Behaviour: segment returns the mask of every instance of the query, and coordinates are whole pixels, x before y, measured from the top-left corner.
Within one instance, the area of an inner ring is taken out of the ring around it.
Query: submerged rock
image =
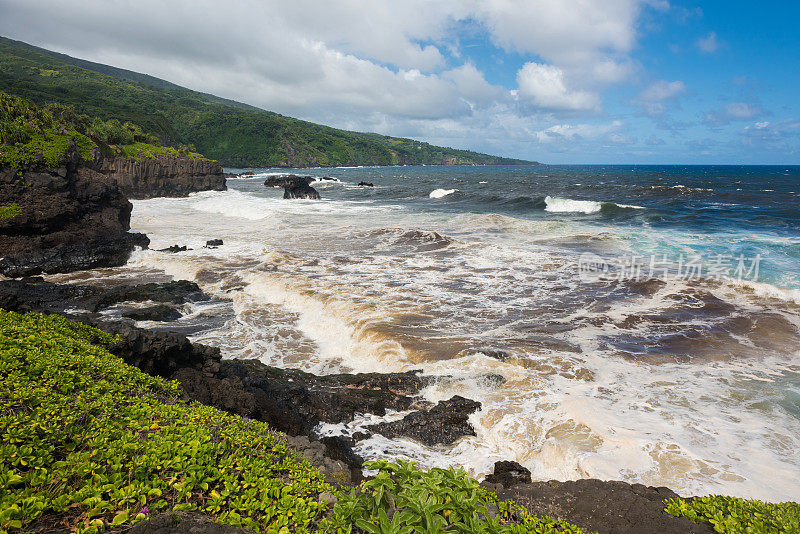
[[[184,280],[180,280],[163,283],[153,283],[121,286],[100,290],[100,292],[90,303],[92,312],[116,303],[129,301],[134,302],[154,301],[162,303],[183,304],[189,301],[207,300],[207,298],[196,283]]]
[[[208,298],[195,283],[187,281],[173,281],[165,283],[156,283],[133,285],[126,285],[108,288],[94,286],[73,284],[55,284],[39,279],[33,279],[0,281],[0,307],[8,310],[21,312],[40,311],[51,313],[60,313],[69,308],[82,308],[90,312],[95,312],[124,301],[141,302],[150,301],[163,303],[182,304],[188,301],[206,300]]]
[[[308,182],[300,178],[296,178],[284,186],[284,199],[312,199],[316,200],[321,198],[317,190],[310,186]]]
[[[183,252],[189,250],[186,246],[180,246],[176,244],[169,247],[162,249],[157,249],[158,252],[176,253]]]
[[[357,184],[358,186],[367,187],[374,187],[374,184],[369,182],[362,181]]]
[[[170,322],[180,319],[183,315],[178,310],[171,306],[161,304],[144,308],[134,309],[123,313],[122,316],[137,321],[147,321]]]
[[[416,247],[420,251],[429,251],[438,250],[446,247],[453,243],[453,239],[442,235],[435,231],[415,230],[411,230],[404,233],[397,238],[396,244],[401,245],[411,245]]]
[[[399,437],[408,437],[429,446],[440,444],[451,444],[463,436],[476,436],[474,429],[468,421],[469,415],[481,408],[481,403],[457,395],[446,401],[441,401],[430,410],[418,411],[405,416],[402,420],[382,423],[367,428],[390,438]]]
[[[224,244],[222,239],[212,239],[207,241],[205,247],[208,248],[218,248],[216,247],[221,246]]]

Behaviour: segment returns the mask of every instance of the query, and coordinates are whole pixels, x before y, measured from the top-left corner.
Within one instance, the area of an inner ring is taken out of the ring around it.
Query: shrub
[[[384,461],[366,462],[365,467],[378,470],[376,476],[348,494],[342,495],[334,507],[333,514],[320,523],[320,530],[327,532],[357,532],[373,534],[393,534],[455,532],[486,533],[555,533],[559,532],[582,533],[581,529],[568,523],[531,515],[522,507],[510,501],[498,502],[496,495],[483,488],[462,469],[446,469],[434,468],[427,472],[422,471],[414,464],[400,460],[395,463]]]

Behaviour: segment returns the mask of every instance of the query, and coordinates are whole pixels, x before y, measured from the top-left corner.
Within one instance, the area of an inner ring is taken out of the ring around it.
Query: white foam
[[[457,191],[457,189],[434,189],[428,196],[435,199],[442,198],[451,194]]]
[[[547,196],[545,199],[546,206],[545,210],[550,212],[561,213],[579,213],[590,214],[599,212],[602,208],[602,203],[594,201],[576,200]]]
[[[748,280],[726,279],[732,285],[749,289],[756,295],[760,297],[776,299],[800,305],[800,289],[787,289],[778,287],[767,283]]]
[[[376,338],[366,331],[369,321],[369,310],[356,307],[347,301],[334,298],[317,297],[303,290],[303,280],[296,276],[288,279],[268,273],[253,272],[243,277],[249,284],[245,289],[246,293],[257,298],[259,302],[279,305],[297,315],[296,327],[317,345],[319,359],[338,361],[342,369],[354,372],[381,372],[405,370],[408,365],[403,347],[395,341]],[[326,369],[316,368],[316,372],[332,372],[328,365]]]
[[[513,459],[529,467],[537,479],[595,477],[670,486],[685,495],[717,492],[782,501],[800,493],[796,452],[800,447],[800,422],[781,406],[784,385],[800,372],[797,357],[748,358],[737,361],[648,364],[629,360],[607,348],[606,337],[614,334],[614,325],[594,325],[588,318],[620,322],[630,316],[646,316],[677,305],[670,297],[690,288],[670,285],[653,295],[605,301],[599,312],[585,300],[564,301],[582,290],[574,273],[563,269],[572,260],[546,241],[585,236],[618,251],[668,242],[690,247],[706,244],[704,235],[674,235],[662,230],[632,234],[617,226],[604,226],[581,217],[529,220],[494,214],[440,215],[369,203],[292,201],[232,191],[200,193],[187,198],[134,201],[133,226],[149,234],[156,249],[179,243],[196,248],[180,254],[137,251],[126,269],[159,269],[178,278],[194,279],[203,270],[219,274],[220,282],[201,284],[207,292],[233,300],[234,318],[223,328],[203,334],[199,340],[220,347],[226,357],[258,358],[267,363],[319,373],[423,369],[427,376],[450,376],[430,384],[422,393],[432,403],[457,394],[480,401],[484,407],[470,418],[478,436],[464,438],[451,447],[426,447],[409,440],[389,440],[379,435],[358,444],[358,452],[369,458],[404,456],[430,466],[461,465],[480,477],[498,460]],[[393,243],[406,229],[429,228],[458,239],[445,255],[398,252]],[[721,285],[714,295],[746,311],[781,306],[756,298],[775,294],[774,286]],[[504,362],[464,348],[496,345],[514,355]],[[551,325],[547,339],[577,348],[533,344],[538,327]],[[320,428],[321,432],[346,432],[375,419],[367,416],[352,425]],[[202,249],[206,239],[220,237],[226,244],[218,249]],[[579,204],[579,214],[602,203],[556,199]],[[500,385],[486,375],[500,374],[506,381]],[[631,336],[648,336],[648,331],[631,331]],[[388,226],[389,234],[370,233]],[[555,317],[550,310],[562,308],[563,314]]]

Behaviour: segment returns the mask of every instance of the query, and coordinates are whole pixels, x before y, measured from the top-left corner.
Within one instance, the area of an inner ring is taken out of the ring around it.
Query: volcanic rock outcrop
[[[117,186],[124,195],[132,199],[142,199],[158,197],[182,197],[194,192],[210,190],[223,191],[227,189],[225,176],[221,167],[217,162],[203,158],[179,157],[164,155],[157,155],[152,157],[129,158],[118,157],[97,157],[92,166],[105,177],[107,182]]]
[[[6,167],[0,168],[0,206],[12,206],[16,208],[12,216],[0,219],[0,274],[11,277],[25,276],[42,273],[54,273],[122,265],[136,246],[146,248],[150,242],[145,235],[128,233],[132,205],[119,189],[105,180],[102,174],[80,163],[80,157],[74,152],[64,165],[56,168],[34,167],[22,170]]]

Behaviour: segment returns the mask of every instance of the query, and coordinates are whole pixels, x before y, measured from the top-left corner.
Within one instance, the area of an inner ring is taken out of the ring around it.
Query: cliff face
[[[127,198],[140,199],[159,197],[182,197],[194,192],[209,190],[221,191],[227,189],[222,168],[218,163],[206,159],[180,158],[162,155],[152,158],[144,157],[137,160],[133,158],[113,157],[109,158],[99,157],[95,160],[93,167],[104,176],[107,182],[116,186]]]
[[[128,234],[132,205],[116,187],[107,183],[101,174],[79,163],[79,156],[75,154],[63,166],[56,168],[32,168],[20,172],[8,167],[0,167],[0,206],[15,206],[14,215],[0,219],[0,274],[13,277],[120,265],[125,263],[135,246],[147,247],[149,241],[144,234]]]

